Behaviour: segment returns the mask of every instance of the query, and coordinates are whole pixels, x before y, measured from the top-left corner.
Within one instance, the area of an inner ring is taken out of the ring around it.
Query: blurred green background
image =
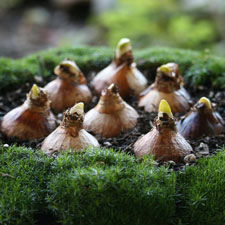
[[[83,44],[115,46],[119,39],[123,37],[129,37],[133,44],[134,48],[144,48],[152,46],[167,46],[210,51],[217,55],[225,55],[225,0],[119,0],[48,0],[44,1],[28,0],[0,0],[0,55],[16,58],[32,52],[50,47],[61,46],[74,46]]]

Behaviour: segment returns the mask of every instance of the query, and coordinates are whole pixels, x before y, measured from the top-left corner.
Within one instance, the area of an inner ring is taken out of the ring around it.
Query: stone
[[[186,164],[196,162],[196,156],[193,154],[188,154],[190,155],[186,155],[184,158],[184,161]]]

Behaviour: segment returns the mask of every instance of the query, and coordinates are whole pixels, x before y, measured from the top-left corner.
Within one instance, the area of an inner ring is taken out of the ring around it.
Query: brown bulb
[[[155,160],[164,161],[162,162],[171,160],[175,162],[179,162],[183,161],[184,157],[192,152],[192,148],[188,142],[178,133],[176,127],[170,107],[168,103],[164,100],[162,100],[159,106],[158,115],[154,121],[154,126],[152,130],[142,137],[135,142],[134,147],[134,152],[137,157],[141,157],[145,155],[153,156]]]
[[[225,123],[221,116],[216,112],[209,99],[202,97],[191,109],[178,123],[177,127],[180,134],[187,138],[198,138],[204,135],[210,135],[208,136],[220,134],[224,129]]]
[[[145,111],[150,112],[157,112],[158,107],[161,100],[164,99],[168,102],[171,108],[173,113],[183,113],[187,112],[190,108],[190,104],[191,100],[189,95],[183,86],[183,80],[180,74],[178,66],[176,63],[169,63],[164,65],[163,65],[157,69],[157,73],[155,81],[152,85],[143,92],[140,95],[139,103],[139,107],[144,107]]]
[[[139,116],[135,109],[133,108],[125,102],[123,100],[119,95],[117,86],[115,84],[111,84],[109,87],[103,90],[99,101],[96,107],[87,112],[84,119],[84,128],[95,133],[108,138],[118,136],[122,130],[127,130],[131,129],[135,127]]]
[[[56,120],[49,107],[50,102],[48,98],[48,95],[44,89],[38,87],[34,84],[31,90],[27,96],[27,98],[24,104],[12,110],[5,115],[2,120],[1,127],[1,131],[9,137],[15,137],[22,140],[29,140],[42,138],[48,135],[52,131],[56,128]]]
[[[91,101],[92,97],[92,96],[91,92],[86,84],[86,80],[83,74],[78,67],[75,62],[68,59],[65,59],[54,69],[54,73],[58,76],[57,78],[46,85],[45,88],[48,92],[50,97],[51,103],[51,107],[54,111],[58,112],[62,112],[63,110],[73,106],[76,103],[81,101],[87,104]]]
[[[85,130],[83,128],[83,103],[79,103],[69,109],[64,113],[64,117],[63,120],[58,128],[54,131],[43,141],[41,149],[47,154],[50,154],[64,150],[68,150],[70,149],[74,151],[79,151],[89,146],[94,147],[99,147],[99,144],[95,137],[90,134]]]
[[[118,87],[120,95],[124,98],[128,97],[131,94],[135,94],[137,95],[145,89],[147,84],[147,81],[143,74],[136,68],[136,64],[133,61],[133,56],[131,47],[130,40],[126,38],[122,38],[119,42],[117,46],[115,56],[111,64],[104,69],[98,73],[91,83],[92,86],[96,94],[100,95],[102,90],[108,87],[111,83],[115,83]]]

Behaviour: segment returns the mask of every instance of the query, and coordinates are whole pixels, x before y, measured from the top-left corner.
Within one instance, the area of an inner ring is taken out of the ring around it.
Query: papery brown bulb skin
[[[46,136],[56,128],[56,120],[49,107],[49,102],[47,93],[42,89],[38,89],[39,93],[34,98],[32,91],[27,95],[27,99],[24,104],[12,110],[5,115],[2,120],[1,125],[1,131],[9,137],[15,137],[22,140],[30,140],[42,138]]]
[[[66,59],[62,61],[59,65],[55,67],[54,72],[58,77],[54,80],[49,83],[44,87],[47,91],[49,95],[51,102],[51,107],[54,111],[58,112],[62,112],[63,110],[73,106],[76,103],[81,101],[87,104],[91,101],[92,97],[92,96],[91,92],[86,84],[86,80],[83,74],[78,67],[75,62],[70,60],[71,59],[66,58]]]
[[[47,154],[50,154],[64,150],[68,150],[70,149],[74,151],[79,151],[89,146],[94,147],[99,147],[99,144],[96,138],[83,129],[83,103],[78,103],[72,108],[65,111],[63,120],[58,128],[54,131],[43,141],[41,150]]]
[[[87,104],[91,101],[92,97],[91,91],[90,90],[86,84],[78,84],[71,81],[64,80],[60,78],[58,78],[52,81],[44,87],[46,91],[50,94],[49,95],[51,101],[51,105],[50,103],[52,109],[57,112],[62,112],[63,110],[73,106],[76,103],[81,101]]]
[[[86,130],[91,131],[96,134],[98,134],[107,138],[114,137],[118,136],[120,133],[122,129],[121,121],[120,120],[116,114],[105,114],[98,112],[95,108],[86,113],[84,122],[84,126]]]
[[[161,100],[164,99],[168,102],[171,108],[173,113],[184,113],[189,110],[191,105],[191,101],[190,96],[183,86],[183,80],[180,74],[177,64],[173,63],[169,63],[162,66],[157,69],[157,73],[155,81],[151,86],[141,93],[138,105],[140,107],[144,107],[145,111],[150,112],[157,112],[158,107]],[[161,67],[168,68],[169,72],[165,72],[161,71]]]
[[[134,109],[129,105],[125,102],[123,100],[120,96],[118,92],[114,90],[109,88],[104,90],[100,99],[96,107],[87,112],[84,119],[84,128],[95,133],[108,138],[118,136],[122,130],[127,130],[131,129],[135,127],[139,116],[135,109]]]
[[[188,113],[178,122],[177,127],[179,133],[183,136],[187,138],[191,138],[193,139],[198,138],[204,135],[210,135],[208,136],[220,134],[224,129],[225,127],[225,123],[220,115],[212,109],[207,108],[203,103],[199,104],[198,103],[191,109],[192,110]]]
[[[74,135],[66,129],[60,126],[56,129],[56,130],[47,137],[44,141],[41,148],[43,152],[47,153],[45,154],[50,154],[64,150],[68,150],[71,149],[74,151],[79,151],[89,146],[94,147],[98,147],[100,146],[98,142],[93,136],[83,129],[79,130],[76,135]]]
[[[154,126],[151,131],[136,141],[134,145],[134,152],[136,157],[141,157],[147,155],[153,156],[155,160],[163,161],[163,162],[171,160],[175,162],[182,162],[185,156],[191,153],[192,148],[188,142],[184,139],[185,138],[178,133],[177,134],[177,130],[173,116],[171,112],[171,108],[166,100],[162,100],[159,107],[158,111],[158,115],[154,121]]]
[[[187,96],[186,90],[183,89],[185,88],[182,88],[176,91],[169,93],[161,92],[156,89],[157,88],[152,87],[151,89],[145,96],[141,97],[140,98],[138,105],[140,107],[144,107],[145,111],[150,112],[157,112],[158,107],[161,100],[164,99],[168,102],[171,107],[171,109],[174,114],[179,113],[186,113],[190,108],[190,98],[188,94]]]
[[[100,95],[102,90],[109,86],[111,83],[115,83],[118,87],[120,95],[124,98],[128,96],[132,93],[132,90],[129,88],[127,80],[125,75],[128,73],[129,67],[126,63],[123,64],[117,67],[114,61],[110,65],[103,70],[98,73],[91,83],[92,88],[93,87],[95,94]]]
[[[112,83],[116,84],[118,87],[121,97],[126,98],[130,95],[133,94],[137,95],[146,88],[147,82],[147,80],[141,72],[136,68],[136,64],[133,61],[133,55],[131,50],[129,50],[122,55],[118,58],[115,53],[115,56],[111,64],[97,74],[93,80],[92,79],[91,86],[93,87],[95,94],[100,95],[102,90],[103,90],[107,87]]]
[[[54,116],[50,111],[50,110],[43,112],[41,112],[33,111],[27,108],[23,105],[21,106],[16,108],[11,111],[4,116],[1,125],[1,131],[7,135],[9,137],[15,137],[22,140],[30,140],[42,138],[46,136],[56,128],[56,120]]]
[[[86,113],[84,121],[84,127],[85,129],[93,132],[107,138],[115,137],[119,135],[122,130],[128,130],[132,129],[136,126],[138,117],[139,117],[138,113],[130,106],[127,103],[126,106],[121,111],[110,114],[104,113],[99,112],[97,108],[96,107],[92,109],[88,112]]]
[[[175,162],[181,162],[186,155],[190,154],[190,153],[192,149],[191,147],[183,137],[175,131],[173,131],[166,129],[161,133],[155,128],[154,127],[151,131],[135,142],[134,147],[134,152],[136,157],[141,157],[145,155],[155,156],[154,157],[154,159],[157,160],[165,162],[166,161],[172,160]]]

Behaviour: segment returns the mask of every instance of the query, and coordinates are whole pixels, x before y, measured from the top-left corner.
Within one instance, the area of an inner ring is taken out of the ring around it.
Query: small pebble
[[[202,142],[201,142],[198,147],[195,148],[195,149],[199,154],[204,155],[209,155],[209,149],[208,145]]]
[[[173,166],[175,166],[177,164],[173,161],[171,160],[167,162],[169,164]]]
[[[199,153],[203,155],[208,155],[209,153],[209,149],[208,145],[202,142],[201,142],[199,146],[200,152]]]
[[[22,89],[21,88],[17,89],[14,93],[16,94],[20,94],[22,91]]]
[[[153,165],[155,166],[159,166],[159,163],[157,161],[153,160]]]
[[[25,85],[26,87],[30,87],[30,83],[26,82]]]
[[[110,147],[112,144],[109,142],[104,142],[103,145],[107,147]]]
[[[38,75],[34,76],[35,81],[38,83],[42,83],[43,81],[43,77],[41,76],[36,76]]]
[[[199,90],[204,90],[206,88],[204,86],[200,85],[198,87]]]
[[[222,95],[222,93],[221,92],[217,92],[217,94],[215,96],[216,99],[221,97]]]
[[[214,96],[214,92],[212,91],[210,91],[209,94],[209,98],[212,98]]]
[[[190,154],[184,157],[184,161],[186,164],[196,162],[196,156],[194,154]]]

